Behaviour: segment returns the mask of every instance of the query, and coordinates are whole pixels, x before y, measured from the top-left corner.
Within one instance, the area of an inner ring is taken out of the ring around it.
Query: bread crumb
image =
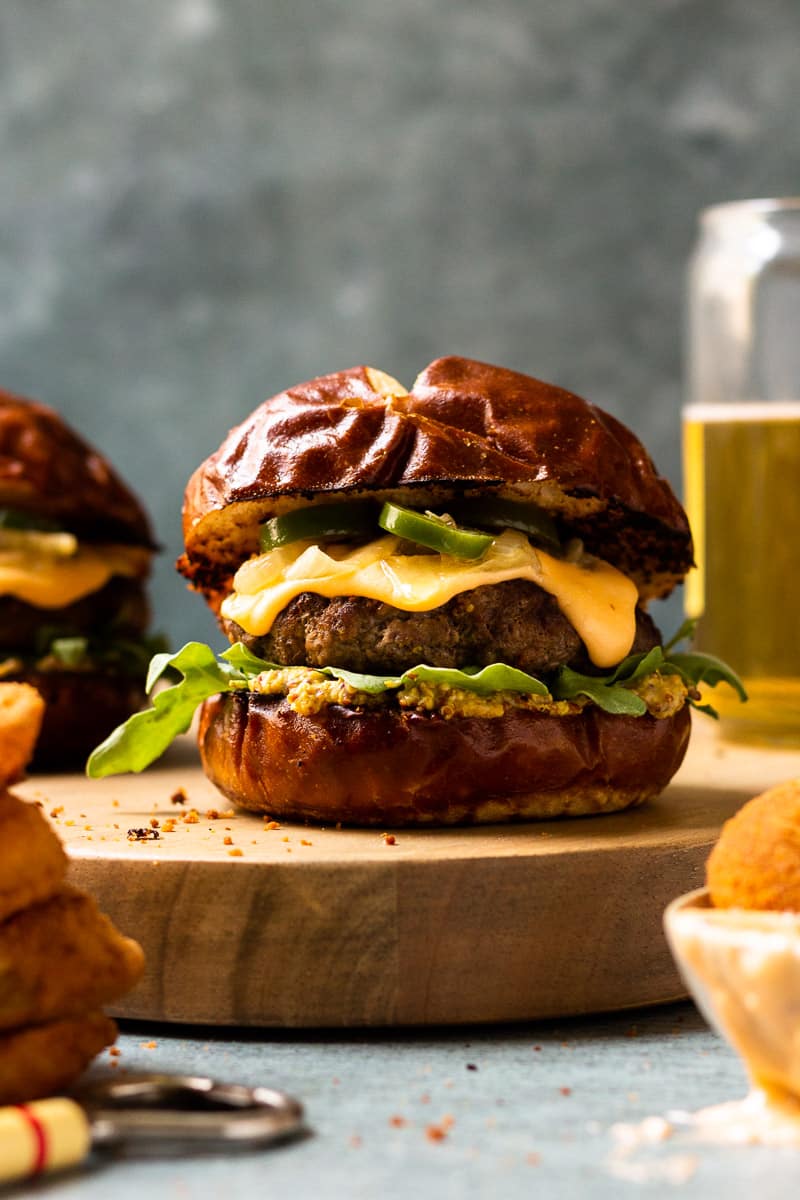
[[[157,1042],[155,1041],[146,1042],[140,1043],[140,1048],[145,1049],[151,1050],[157,1048]]]
[[[194,809],[190,809],[187,813],[183,815],[183,821],[187,824],[199,823],[199,813]]]
[[[239,857],[243,856],[243,851],[239,848],[233,848],[228,851],[229,856],[235,857]]]
[[[394,1115],[389,1118],[389,1126],[396,1128],[401,1128],[406,1126],[408,1122],[407,1122],[406,1118],[400,1115]]]
[[[274,820],[270,820],[265,823],[264,828],[266,830],[275,830],[281,828],[280,824]]]
[[[227,835],[223,838],[223,844],[229,846],[233,845],[233,840],[231,836]]]
[[[188,798],[184,788],[180,787],[170,796],[170,803],[177,805],[182,805],[186,803]]]

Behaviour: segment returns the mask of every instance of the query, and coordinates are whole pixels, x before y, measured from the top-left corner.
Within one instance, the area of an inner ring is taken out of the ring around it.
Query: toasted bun
[[[396,380],[363,365],[296,386],[264,402],[190,478],[184,501],[183,522],[186,551],[178,567],[199,589],[211,594],[258,548],[258,525],[274,514],[299,505],[356,496],[393,497],[420,506],[431,506],[456,496],[490,492],[504,497],[532,500],[569,524],[592,552],[608,559],[636,581],[643,599],[667,595],[692,564],[692,545],[687,518],[666,480],[659,475],[639,440],[613,417],[567,391],[513,371],[457,357],[435,360],[418,378],[410,395]]]
[[[143,679],[100,672],[41,671],[27,670],[14,678],[33,686],[45,702],[43,722],[31,764],[31,770],[61,770],[82,768],[90,752],[117,726],[143,705],[146,698]]]
[[[299,716],[280,698],[248,693],[232,693],[206,701],[201,712],[198,739],[204,770],[213,783],[240,806],[279,817],[368,826],[444,825],[594,814],[635,806],[661,793],[682,761],[689,740],[690,716],[686,707],[670,718],[612,716],[591,705],[575,716],[560,717],[514,709],[501,717],[452,719],[387,709],[365,712],[332,706],[313,716]]]
[[[136,498],[114,471],[106,459],[71,429],[55,411],[41,404],[0,392],[0,508],[13,508],[57,522],[64,528],[87,540],[154,546],[148,517]]]

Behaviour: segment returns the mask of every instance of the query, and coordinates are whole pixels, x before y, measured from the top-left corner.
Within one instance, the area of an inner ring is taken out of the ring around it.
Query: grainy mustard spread
[[[398,686],[376,695],[357,690],[343,680],[330,678],[315,669],[306,667],[288,667],[263,672],[250,682],[250,690],[265,695],[283,695],[292,710],[303,716],[312,715],[333,704],[357,708],[372,709],[390,705],[422,713],[436,713],[446,719],[457,717],[500,717],[512,708],[564,716],[579,712],[592,702],[583,695],[571,700],[556,700],[548,696],[500,690],[485,696],[446,684],[405,681]],[[664,718],[674,715],[686,701],[687,689],[680,677],[656,672],[636,682],[631,690],[642,698],[653,717]]]

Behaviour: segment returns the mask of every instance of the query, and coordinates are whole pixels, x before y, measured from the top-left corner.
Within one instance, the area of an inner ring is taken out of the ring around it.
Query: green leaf
[[[68,669],[76,667],[86,656],[88,647],[88,641],[86,637],[74,636],[76,637],[63,637],[54,639],[50,645],[49,653]]]
[[[184,676],[180,682],[155,694],[151,708],[135,714],[115,730],[91,754],[86,769],[89,778],[99,778],[109,775],[128,772],[140,772],[163,754],[175,737],[189,729],[195,711],[204,700],[218,693],[246,687],[245,677],[228,663],[220,663],[209,647],[199,643],[189,643],[175,654],[162,653],[154,656],[148,676],[149,691],[167,669],[172,668]]]
[[[279,665],[271,663],[256,656],[243,643],[237,642],[219,656],[234,668],[248,678],[252,678],[268,670],[282,669]]]
[[[635,693],[625,686],[614,682],[613,676],[585,676],[566,667],[561,667],[550,690],[555,699],[573,699],[580,695],[585,695],[606,712],[616,715],[642,716],[648,710],[645,702]]]
[[[481,669],[465,670],[442,668],[420,665],[405,672],[401,677],[402,682],[424,682],[436,685],[447,685],[483,695],[506,690],[529,694],[548,695],[548,689],[544,683],[529,674],[501,663],[495,663]]]
[[[698,618],[687,618],[664,646],[665,655],[682,641],[691,639],[694,634],[698,622]]]
[[[333,667],[314,668],[328,678],[340,679],[353,689],[371,695],[378,695],[385,691],[398,688],[402,679],[396,675],[390,676],[364,674]]]
[[[742,701],[747,701],[747,692],[740,678],[725,662],[714,656],[698,652],[689,652],[670,655],[668,662],[675,666],[685,679],[694,684],[706,683],[710,686],[715,686],[721,682],[725,682],[735,690]]]

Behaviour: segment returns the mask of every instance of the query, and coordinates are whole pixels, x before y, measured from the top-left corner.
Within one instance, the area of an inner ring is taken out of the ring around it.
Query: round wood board
[[[673,897],[702,885],[705,858],[724,820],[752,795],[780,779],[800,774],[800,753],[745,749],[716,741],[710,721],[699,718],[686,762],[662,798],[640,809],[614,815],[505,826],[380,833],[287,825],[274,829],[254,815],[233,811],[201,773],[192,741],[185,738],[160,765],[140,775],[91,782],[78,775],[32,777],[15,790],[42,803],[70,854],[72,882],[91,891],[117,926],[140,941],[147,955],[147,974],[114,1015],[148,1020],[275,1027],[405,1026],[517,1020],[586,1013],[662,1002],[686,995],[661,932],[662,911]]]

